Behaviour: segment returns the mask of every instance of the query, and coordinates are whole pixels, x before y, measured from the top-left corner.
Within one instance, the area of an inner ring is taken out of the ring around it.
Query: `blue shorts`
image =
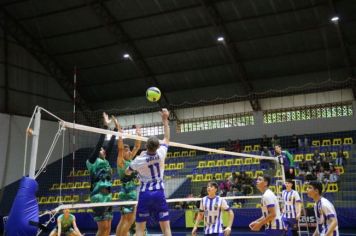
[[[283,236],[285,235],[285,231],[284,230],[270,229],[266,229],[265,231],[265,235],[268,236]]]
[[[224,236],[224,233],[213,233],[211,234],[204,234],[204,236]]]
[[[147,221],[150,216],[155,217],[156,220],[161,221],[167,221],[169,220],[169,216],[168,205],[167,205],[163,190],[153,190],[155,191],[150,191],[140,192],[139,195],[137,208],[136,215],[136,222],[143,222]]]
[[[287,229],[293,229],[297,222],[296,219],[292,218],[290,218],[282,217],[282,220]]]

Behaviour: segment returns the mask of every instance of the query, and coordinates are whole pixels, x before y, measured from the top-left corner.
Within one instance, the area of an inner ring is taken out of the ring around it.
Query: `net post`
[[[284,166],[284,161],[282,155],[280,155],[279,154],[278,159],[280,166],[281,170],[282,178],[283,183],[287,182],[286,181]]]
[[[36,116],[35,114],[34,129],[32,135],[33,135],[32,142],[31,155],[29,173],[29,177],[33,179],[35,179],[36,162],[38,149],[38,145],[40,129],[41,112],[41,108],[39,107],[37,107]]]

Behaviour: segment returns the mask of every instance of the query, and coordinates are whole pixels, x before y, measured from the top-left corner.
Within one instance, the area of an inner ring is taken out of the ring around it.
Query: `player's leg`
[[[145,235],[146,221],[142,221],[144,222],[136,222],[136,236],[143,236]]]
[[[154,192],[154,200],[155,198],[154,204],[152,204],[150,209],[155,212],[156,217],[159,221],[160,227],[164,236],[170,236],[172,235],[170,226],[169,215],[169,211],[167,203],[165,198],[164,191],[160,190]]]
[[[120,219],[121,225],[120,232],[121,233],[116,235],[127,235],[129,232],[131,225],[133,224],[135,220],[135,216],[134,212],[131,213],[127,213],[129,214],[122,215],[122,223]]]
[[[164,236],[170,236],[172,235],[170,225],[170,221],[168,220],[164,221],[160,221],[160,223],[159,221],[160,227]]]
[[[55,229],[57,228],[53,229],[49,235],[50,236],[57,236],[57,229]]]
[[[107,225],[105,220],[101,220],[103,221],[97,221],[98,230],[96,234],[96,236],[106,236],[106,225]]]
[[[112,220],[110,219],[111,220],[107,220],[106,223],[106,230],[105,234],[108,236],[110,235],[111,231],[111,226]]]

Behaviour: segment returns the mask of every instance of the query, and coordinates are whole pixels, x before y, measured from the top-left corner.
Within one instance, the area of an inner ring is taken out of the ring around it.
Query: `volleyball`
[[[146,98],[151,102],[156,102],[160,99],[161,95],[161,91],[156,87],[151,87],[146,90]]]

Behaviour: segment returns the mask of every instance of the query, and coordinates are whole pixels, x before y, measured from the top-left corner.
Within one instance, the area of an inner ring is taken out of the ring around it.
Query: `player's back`
[[[136,157],[132,162],[130,166],[132,169],[137,171],[141,184],[140,191],[143,192],[147,190],[153,190],[164,189],[163,179],[164,177],[164,163],[167,151],[167,145],[162,144],[157,150],[156,153],[151,154],[146,151],[142,152],[141,155]]]

